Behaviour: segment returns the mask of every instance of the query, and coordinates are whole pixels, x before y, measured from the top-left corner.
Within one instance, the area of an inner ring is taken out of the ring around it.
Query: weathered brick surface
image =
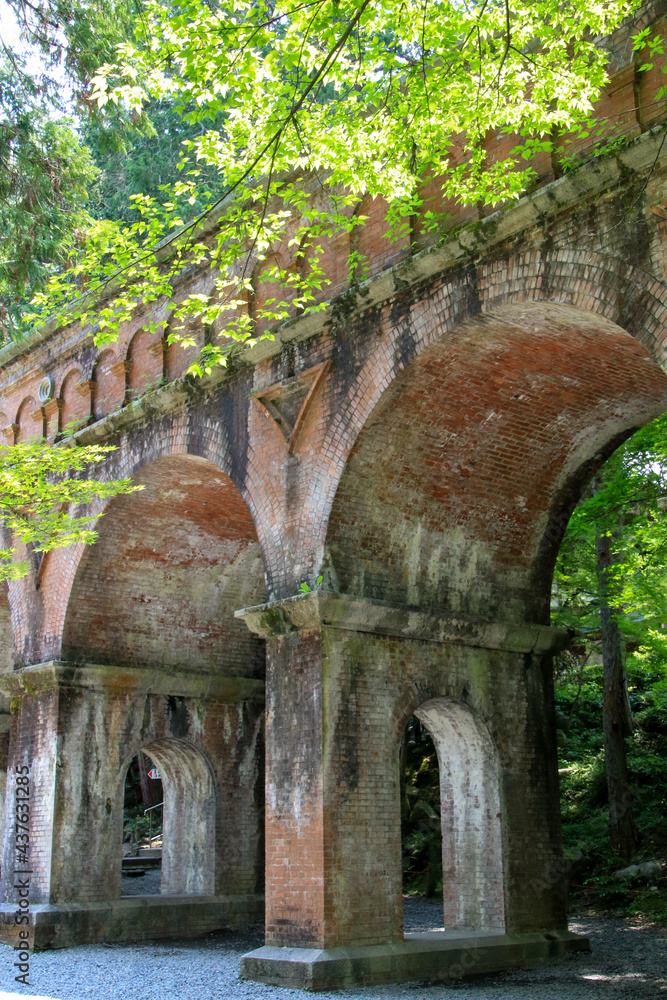
[[[22,699],[11,763],[29,762],[33,784],[33,902],[95,902],[119,897],[125,774],[138,750],[144,750],[161,769],[165,796],[162,892],[167,894],[234,895],[258,892],[263,882],[261,783],[262,685],[221,698],[207,696],[206,685],[193,686],[193,696],[157,694],[137,686],[136,675],[118,669],[77,678],[62,673],[55,685],[49,680],[44,691]],[[13,838],[6,837],[1,900],[12,903]],[[14,773],[9,767],[8,808]]]
[[[572,506],[597,467],[626,436],[667,408],[666,335],[667,150],[660,135],[646,134],[630,147],[549,185],[563,165],[542,159],[535,167],[546,188],[491,218],[444,203],[436,181],[425,179],[427,207],[449,217],[439,235],[427,234],[419,217],[399,240],[387,239],[382,204],[370,200],[355,207],[369,221],[351,235],[322,241],[322,262],[338,297],[317,317],[302,317],[267,344],[233,357],[228,370],[200,383],[180,378],[195,352],[163,342],[170,329],[164,304],[125,325],[114,348],[99,350],[77,325],[51,332],[24,352],[0,352],[0,407],[6,441],[61,434],[72,424],[86,425],[77,439],[116,443],[102,474],[134,477],[146,490],[108,504],[96,546],[53,552],[36,575],[10,585],[0,621],[5,648],[2,684],[21,684],[27,667],[54,659],[66,664],[52,688],[21,687],[12,720],[7,784],[9,804],[15,764],[30,762],[39,803],[35,812],[35,900],[94,901],[118,892],[122,779],[131,757],[143,747],[165,770],[174,852],[165,867],[166,891],[254,893],[261,878],[261,715],[258,698],[241,697],[242,684],[261,684],[268,635],[266,804],[267,938],[272,943],[322,946],[396,941],[402,934],[398,751],[408,714],[421,709],[441,754],[447,926],[553,930],[565,926],[552,687],[548,659],[510,636],[543,635],[553,561]],[[237,608],[287,598],[323,574],[325,590],[388,606],[403,623],[427,612],[453,622],[446,636],[377,628],[378,619],[286,623],[279,606],[269,606],[258,638],[233,614]],[[651,79],[634,64],[627,25],[614,39],[614,74],[599,106],[630,137],[650,120]],[[300,376],[327,363],[290,449],[290,434],[304,395]],[[246,306],[261,330],[261,308],[279,290],[261,280],[259,264]],[[308,269],[308,247],[280,249],[281,267]],[[349,284],[353,251],[368,262],[371,280],[359,287]],[[204,272],[183,279],[174,296],[211,287]],[[53,379],[53,399],[38,407],[36,390],[45,374]],[[83,683],[87,664],[97,664],[113,681]],[[486,139],[489,157],[504,155],[512,138]],[[479,789],[481,825],[470,808],[471,787]],[[178,839],[184,818],[197,834],[191,843]],[[236,691],[223,699],[210,692],[222,680]],[[217,331],[192,329],[198,345]],[[13,849],[7,833],[2,877]],[[658,4],[645,15],[648,23],[664,13]],[[446,228],[474,222],[455,236]],[[7,650],[9,614],[14,649]]]
[[[452,825],[443,826],[443,853],[449,859],[445,927],[528,929],[564,927],[566,918],[563,890],[552,695],[549,664],[540,657],[393,639],[326,628],[275,639],[269,643],[267,735],[267,943],[315,947],[372,944],[401,940],[403,932],[399,784],[399,748],[407,718],[422,705],[440,753],[452,755],[443,762],[442,781],[452,798],[443,800],[443,816],[451,809]],[[484,746],[494,747],[486,776],[489,804],[499,801],[500,831],[484,828],[476,841],[467,835],[463,849],[454,823],[466,821],[466,776],[470,778],[476,753]],[[442,741],[445,715],[437,699],[445,699],[454,725],[471,712],[481,737]]]
[[[427,348],[392,381],[355,443],[338,486],[330,520],[325,566],[333,588],[360,596],[499,619],[548,621],[549,567],[572,506],[587,478],[624,433],[661,412],[667,403],[665,376],[635,340],[612,324],[560,307],[537,308],[527,304],[465,321]]]
[[[142,468],[136,479],[145,487],[142,493],[116,498],[100,523],[101,541],[83,554],[79,565],[63,633],[62,655],[67,659],[97,663],[217,672],[229,675],[262,676],[263,656],[261,645],[233,615],[234,609],[262,601],[264,594],[263,567],[252,518],[236,486],[214,466],[193,456],[166,456]]]

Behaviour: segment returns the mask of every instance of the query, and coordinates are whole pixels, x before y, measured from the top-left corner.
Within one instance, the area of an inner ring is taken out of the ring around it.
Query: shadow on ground
[[[9,947],[0,945],[0,1000],[23,996],[44,997],[54,1000],[215,1000],[283,1000],[304,995],[295,991],[275,988],[238,980],[239,956],[263,943],[261,926],[248,931],[219,933],[202,940],[132,945],[96,945],[36,954],[31,957],[30,989],[14,982],[13,953]],[[430,1000],[450,995],[458,1000],[653,1000],[667,994],[667,930],[629,919],[580,918],[573,918],[570,929],[590,936],[594,952],[543,965],[537,968],[446,986],[414,983],[322,994],[354,1000],[393,1000],[403,998]],[[436,902],[406,899],[406,930],[419,930],[442,926],[441,908]]]

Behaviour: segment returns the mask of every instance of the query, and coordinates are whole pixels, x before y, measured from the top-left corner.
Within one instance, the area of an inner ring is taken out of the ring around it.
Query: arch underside
[[[232,614],[237,608],[261,602],[264,596],[263,564],[253,521],[243,498],[228,476],[205,460],[183,455],[163,457],[141,469],[134,478],[144,490],[114,499],[98,526],[99,538],[82,556],[70,597],[63,636],[63,658],[83,662],[255,676],[263,673],[263,646]]]
[[[442,833],[444,925],[446,930],[505,930],[501,821],[498,764],[489,733],[465,704],[445,698],[433,698],[420,706],[414,714],[427,728],[435,745],[439,766]]]
[[[148,743],[142,751],[158,765],[162,779],[164,796],[161,891],[162,895],[213,895],[215,887],[216,793],[213,777],[208,763],[201,752],[192,744],[186,741],[166,738]]]
[[[594,471],[627,435],[667,409],[667,377],[638,341],[605,318],[564,305],[524,303],[466,319],[421,352],[388,387],[357,438],[340,481],[330,516],[324,562],[326,579],[331,589],[351,595],[502,621],[548,621],[550,576],[557,549],[572,509]]]

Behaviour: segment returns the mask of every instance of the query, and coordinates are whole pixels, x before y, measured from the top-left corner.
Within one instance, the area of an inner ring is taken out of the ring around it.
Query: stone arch
[[[215,891],[216,787],[210,763],[200,749],[186,739],[164,738],[151,741],[137,748],[123,763],[120,776],[118,798],[121,806],[116,811],[122,827],[122,800],[125,776],[131,760],[139,752],[144,752],[159,767],[164,793],[163,822],[163,842],[161,895],[188,895],[213,896]]]
[[[480,267],[476,280],[482,311],[490,312],[504,306],[520,306],[524,303],[557,303],[600,316],[619,326],[642,344],[660,366],[667,367],[667,339],[664,333],[667,316],[667,284],[649,271],[603,252],[566,246],[557,246],[547,254],[535,249],[518,251],[499,267],[497,261]]]
[[[237,479],[232,459],[228,424],[216,418],[215,414],[197,414],[196,434],[192,432],[191,414],[180,412],[153,427],[138,442],[130,435],[123,438],[118,449],[105,460],[100,474],[107,479],[132,478],[138,475],[143,467],[163,458],[173,456],[188,456],[205,461],[237,487],[257,528],[262,553],[276,541],[274,535],[267,536],[269,521],[262,513],[271,506],[254,484],[247,485]],[[33,581],[27,578],[9,583],[9,598],[15,630],[15,642],[20,662],[24,664],[37,663],[61,656],[63,631],[72,587],[82,559],[88,552],[88,546],[76,545],[50,553],[36,598]],[[102,514],[110,502],[102,501],[90,506],[93,513]]]
[[[444,925],[446,930],[496,931],[505,929],[504,889],[499,771],[497,757],[489,731],[465,703],[446,698],[431,698],[413,712],[429,731],[436,749],[440,774],[441,819],[443,839],[443,885]]]
[[[547,255],[537,250],[519,251],[485,267],[451,270],[400,298],[390,311],[384,312],[374,350],[354,363],[355,377],[351,384],[343,382],[344,393],[335,404],[328,430],[326,453],[312,471],[309,493],[312,499],[296,532],[296,548],[309,553],[309,563],[300,572],[315,579],[322,564],[328,521],[338,484],[357,437],[388,388],[410,362],[435,341],[455,336],[459,324],[482,313],[492,315],[500,308],[520,310],[523,305],[571,307],[579,316],[597,315],[620,327],[636,339],[661,366],[667,369],[667,353],[662,332],[667,324],[667,284],[651,273],[596,252],[558,246]],[[276,596],[292,593],[295,581],[284,573],[277,573],[271,587]],[[369,318],[361,313],[355,322],[362,328]],[[313,539],[313,524],[319,525],[319,538]]]
[[[263,562],[252,516],[240,492],[226,474],[204,459],[184,454],[164,456],[141,467],[134,478],[145,490],[112,500],[99,527],[99,540],[82,553],[70,593],[62,636],[62,656],[67,659],[122,666],[147,667],[258,676],[263,672],[263,647],[232,614],[238,608],[264,600]]]
[[[525,303],[467,319],[420,351],[388,387],[354,443],[331,509],[324,564],[331,588],[354,596],[507,621],[548,621],[548,579],[560,536],[545,544],[556,520],[563,530],[579,492],[594,470],[626,436],[667,408],[667,377],[636,339],[601,316],[560,305]]]

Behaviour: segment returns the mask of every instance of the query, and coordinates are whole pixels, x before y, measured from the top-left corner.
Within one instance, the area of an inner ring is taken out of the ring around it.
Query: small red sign
[[[148,771],[148,777],[155,780],[159,780],[160,778],[160,774],[157,768],[153,768]]]

